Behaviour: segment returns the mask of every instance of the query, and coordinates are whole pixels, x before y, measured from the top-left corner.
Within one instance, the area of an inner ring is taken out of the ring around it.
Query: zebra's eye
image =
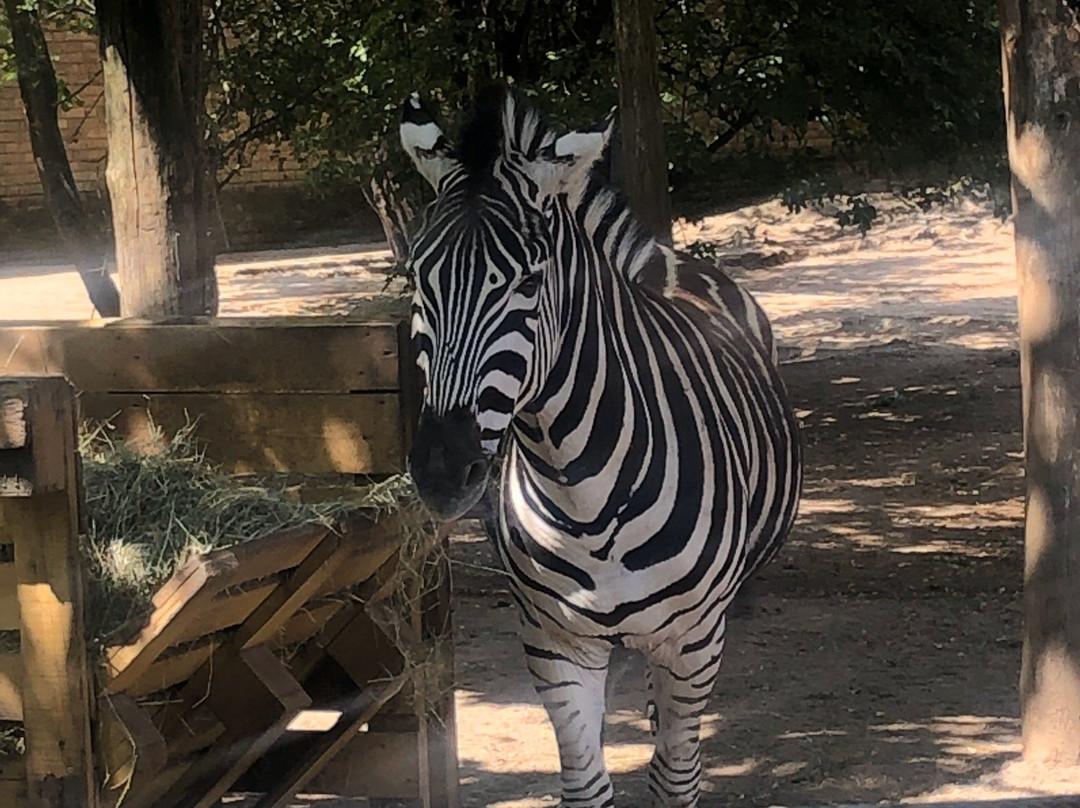
[[[520,294],[531,296],[536,292],[542,279],[542,273],[538,272],[534,272],[527,275],[518,283],[516,291]]]

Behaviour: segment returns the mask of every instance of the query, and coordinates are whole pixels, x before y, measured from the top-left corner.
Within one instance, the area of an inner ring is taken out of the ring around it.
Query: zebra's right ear
[[[458,165],[458,161],[451,155],[451,145],[441,130],[435,122],[434,118],[422,104],[418,93],[414,93],[403,103],[400,137],[403,148],[413,161],[419,171],[436,190],[442,177]]]
[[[615,109],[600,125],[590,129],[570,132],[554,140],[541,154],[549,175],[555,182],[554,191],[574,193],[584,188],[589,176],[608,150],[614,128]]]

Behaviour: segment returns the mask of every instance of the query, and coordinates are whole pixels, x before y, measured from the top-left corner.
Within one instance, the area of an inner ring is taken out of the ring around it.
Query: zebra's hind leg
[[[648,771],[648,784],[656,804],[665,808],[695,808],[698,803],[701,779],[700,738],[701,717],[704,712],[718,672],[723,649],[724,628],[722,624],[713,635],[707,647],[688,652],[685,647],[682,654],[662,664],[650,660],[649,665],[655,703],[655,749]]]
[[[613,804],[613,788],[605,765],[602,742],[605,709],[604,692],[611,647],[604,644],[575,645],[573,649],[563,647],[541,631],[523,622],[523,637],[529,670],[555,730],[560,755],[562,796],[559,808],[611,808]]]

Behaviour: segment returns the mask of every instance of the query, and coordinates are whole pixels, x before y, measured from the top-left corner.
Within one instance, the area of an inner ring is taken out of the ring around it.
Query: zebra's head
[[[416,285],[411,326],[419,364],[425,379],[424,407],[408,464],[423,500],[440,518],[455,519],[469,511],[484,494],[490,462],[516,413],[544,375],[537,344],[546,311],[550,314],[552,275],[556,268],[554,214],[558,201],[582,193],[593,166],[602,156],[611,132],[610,120],[602,129],[556,136],[513,94],[503,88],[493,88],[481,94],[472,118],[453,147],[415,94],[405,102],[400,133],[403,146],[436,194],[410,244],[409,269]]]

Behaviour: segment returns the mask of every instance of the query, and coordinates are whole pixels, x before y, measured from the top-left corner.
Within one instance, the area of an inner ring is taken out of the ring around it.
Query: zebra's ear
[[[546,165],[546,173],[553,184],[549,183],[549,188],[554,192],[571,192],[584,189],[590,175],[595,167],[604,157],[609,146],[614,128],[615,109],[611,111],[603,123],[591,129],[578,131],[572,131],[556,139],[545,149],[541,152],[541,159]]]
[[[414,93],[403,103],[400,137],[403,148],[413,161],[419,171],[432,186],[437,189],[440,181],[444,175],[457,166],[458,162],[451,154],[452,149],[448,140],[435,122],[434,118],[423,105],[418,94]]]

